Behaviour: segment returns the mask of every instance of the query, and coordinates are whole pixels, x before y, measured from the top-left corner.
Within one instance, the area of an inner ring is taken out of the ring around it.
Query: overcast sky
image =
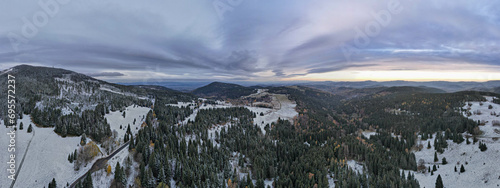
[[[500,79],[500,1],[470,0],[391,0],[306,0],[147,0],[143,1],[131,0],[21,0],[13,1],[1,0],[0,5],[0,70],[20,64],[28,64],[64,68],[93,76],[97,78],[116,82],[154,80],[198,79],[240,81],[311,80],[487,80]]]

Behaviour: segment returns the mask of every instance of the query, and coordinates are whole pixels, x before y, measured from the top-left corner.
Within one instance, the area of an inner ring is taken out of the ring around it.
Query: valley
[[[275,87],[271,86],[254,88],[222,83],[213,83],[191,93],[184,93],[157,86],[124,86],[108,83],[69,71],[54,69],[40,69],[54,75],[47,78],[43,76],[39,79],[54,83],[52,89],[21,91],[18,106],[23,116],[17,122],[16,156],[18,179],[12,187],[35,187],[57,181],[59,187],[233,187],[365,187],[370,186],[433,187],[438,174],[446,186],[496,187],[500,182],[500,163],[495,162],[500,148],[499,104],[495,103],[500,95],[495,93],[476,91],[466,91],[447,93],[437,89],[418,87],[392,87],[372,89],[342,89],[346,93],[336,94],[338,89],[313,88],[304,85]],[[33,71],[31,67],[13,67],[10,73],[17,73],[20,80],[27,80],[18,88],[28,88],[39,81],[22,76],[26,70]],[[6,150],[0,152],[0,160],[7,161],[9,156]],[[2,135],[10,131],[1,120]],[[9,143],[8,137],[2,137],[0,143]],[[7,163],[0,163],[0,168],[8,169]],[[3,171],[0,175],[7,177],[9,172]],[[2,180],[2,186],[12,182]],[[486,145],[484,151],[478,145]],[[459,172],[463,164],[465,171]],[[30,76],[40,74],[35,71]]]

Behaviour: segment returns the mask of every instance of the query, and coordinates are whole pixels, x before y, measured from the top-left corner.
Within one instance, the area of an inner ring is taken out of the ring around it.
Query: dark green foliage
[[[24,126],[23,128],[23,122],[20,122],[19,129],[19,130],[23,130]]]
[[[263,179],[258,179],[256,183],[256,186],[254,187],[259,188],[265,188],[265,183]]]
[[[443,157],[442,160],[442,164],[445,165],[448,163],[445,157]]]
[[[56,188],[57,186],[55,178],[53,178],[53,180],[48,184],[48,188]]]
[[[115,167],[114,178],[114,183],[118,185],[122,185],[122,186],[126,185],[126,181],[125,170],[121,167],[119,162],[118,161]]]
[[[444,152],[444,149],[448,147],[448,144],[445,137],[443,136],[441,132],[437,132],[436,137],[434,141],[434,146],[436,151],[440,153]],[[434,161],[437,162],[438,160],[435,152],[435,156]]]
[[[93,188],[93,186],[92,175],[89,173],[87,173],[86,177],[84,179],[82,184],[82,188]]]
[[[493,103],[500,104],[500,98],[496,97],[498,98],[493,99]],[[498,91],[500,91],[500,87],[499,86]]]
[[[463,165],[461,165],[460,170],[461,173],[465,172],[465,169]]]
[[[345,103],[343,109],[346,114],[351,114],[355,113],[364,117],[362,121],[371,125],[376,125],[384,129],[393,129],[396,133],[408,131],[413,133],[418,131],[422,134],[431,134],[437,131],[444,131],[449,129],[453,132],[462,133],[466,131],[473,133],[474,128],[477,127],[477,123],[462,116],[464,115],[454,110],[465,106],[464,101],[485,100],[483,96],[479,93],[457,92],[459,93],[419,93],[409,94],[408,93],[384,93],[352,100]],[[384,110],[383,109],[399,109],[407,111],[397,113]]]
[[[435,152],[434,157],[434,162],[438,162],[438,160],[439,160],[437,156],[437,152]]]
[[[480,151],[484,152],[485,151],[487,150],[487,147],[485,143],[481,142],[480,141],[479,146]]]
[[[438,188],[444,188],[443,182],[441,177],[439,174],[436,180],[435,187]]]
[[[27,130],[28,133],[31,133],[33,130],[33,128],[31,124],[30,124]]]

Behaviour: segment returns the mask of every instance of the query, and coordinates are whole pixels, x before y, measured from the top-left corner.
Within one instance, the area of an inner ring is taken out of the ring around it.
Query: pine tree
[[[23,130],[23,122],[20,122],[19,129],[22,130]]]
[[[265,188],[265,184],[263,180],[264,179],[258,179],[256,183],[256,188]]]
[[[438,162],[438,160],[439,160],[437,156],[437,152],[435,152],[434,157],[434,162]]]
[[[126,133],[131,135],[132,133],[131,134],[130,124],[128,124],[127,131]]]
[[[48,184],[48,188],[56,188],[57,186],[55,179],[54,177],[53,180]]]
[[[444,188],[443,182],[441,177],[439,174],[436,180],[435,187],[438,188]]]
[[[89,172],[84,180],[83,184],[83,188],[93,188],[93,184],[92,177],[90,173]]]
[[[445,165],[447,164],[447,161],[445,157],[443,157],[442,160],[442,164]]]
[[[80,145],[83,146],[87,143],[87,140],[86,135],[84,132],[81,137]]]
[[[161,168],[159,174],[159,178],[160,182],[167,183],[167,180],[164,168]]]
[[[30,124],[27,130],[28,133],[31,133],[33,129],[32,125]]]
[[[479,149],[483,152],[487,150],[487,147],[485,143],[481,142],[479,144]]]
[[[132,135],[130,135],[131,139],[130,137],[129,150],[130,151],[135,148],[135,146],[134,139]]]
[[[66,125],[62,125],[61,135],[62,137],[66,137],[67,135],[67,130]]]
[[[465,172],[465,169],[463,165],[461,165],[460,171],[461,173]]]
[[[114,177],[115,182],[119,183],[123,183],[124,178],[123,175],[123,169],[121,167],[119,162],[118,161],[115,168],[115,172]]]
[[[457,167],[455,165],[454,170],[456,173],[457,171]]]
[[[437,171],[436,165],[433,165],[433,167],[432,171]]]
[[[73,155],[73,160],[77,160],[78,158],[77,159],[78,155],[76,148]]]
[[[427,149],[430,149],[431,147],[430,141],[428,141]]]

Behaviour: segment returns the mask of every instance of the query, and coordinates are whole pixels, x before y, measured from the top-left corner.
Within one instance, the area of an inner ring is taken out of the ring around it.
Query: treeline
[[[167,122],[177,122],[177,115],[183,113],[181,108],[171,108],[164,105],[155,105],[155,111],[148,114],[146,118],[147,126],[139,133],[130,149],[135,151],[135,158],[140,164],[141,173],[139,182],[142,187],[153,187],[168,183],[171,177],[179,187],[263,187],[264,180],[274,180],[274,187],[328,187],[328,177],[332,177],[340,187],[420,187],[412,174],[401,174],[399,169],[416,170],[415,156],[407,151],[415,141],[415,137],[408,135],[400,139],[393,138],[387,133],[368,139],[357,137],[352,133],[356,132],[356,123],[347,121],[332,108],[339,106],[340,101],[330,101],[338,96],[315,90],[306,89],[281,88],[276,91],[293,93],[288,96],[297,101],[297,108],[300,113],[294,124],[281,119],[265,128],[266,134],[262,134],[260,128],[254,125],[253,119],[257,114],[241,107],[199,110],[196,119],[184,125],[176,126]],[[359,174],[351,170],[346,164],[346,160],[355,160],[365,164],[364,174]],[[154,119],[155,113],[159,121],[155,123]],[[242,179],[238,173],[245,173]]]
[[[486,99],[479,93],[467,92],[459,92],[457,93],[447,93],[443,94],[433,93],[424,93],[404,94],[396,93],[384,95],[378,94],[351,101],[345,103],[343,109],[345,114],[356,114],[362,124],[371,126],[376,128],[380,128],[398,134],[404,134],[404,132],[412,133],[419,132],[423,135],[429,135],[439,131],[444,131],[448,129],[452,132],[457,133],[462,133],[466,131],[473,134],[477,134],[477,123],[463,116],[461,112],[466,101],[482,101]]]

